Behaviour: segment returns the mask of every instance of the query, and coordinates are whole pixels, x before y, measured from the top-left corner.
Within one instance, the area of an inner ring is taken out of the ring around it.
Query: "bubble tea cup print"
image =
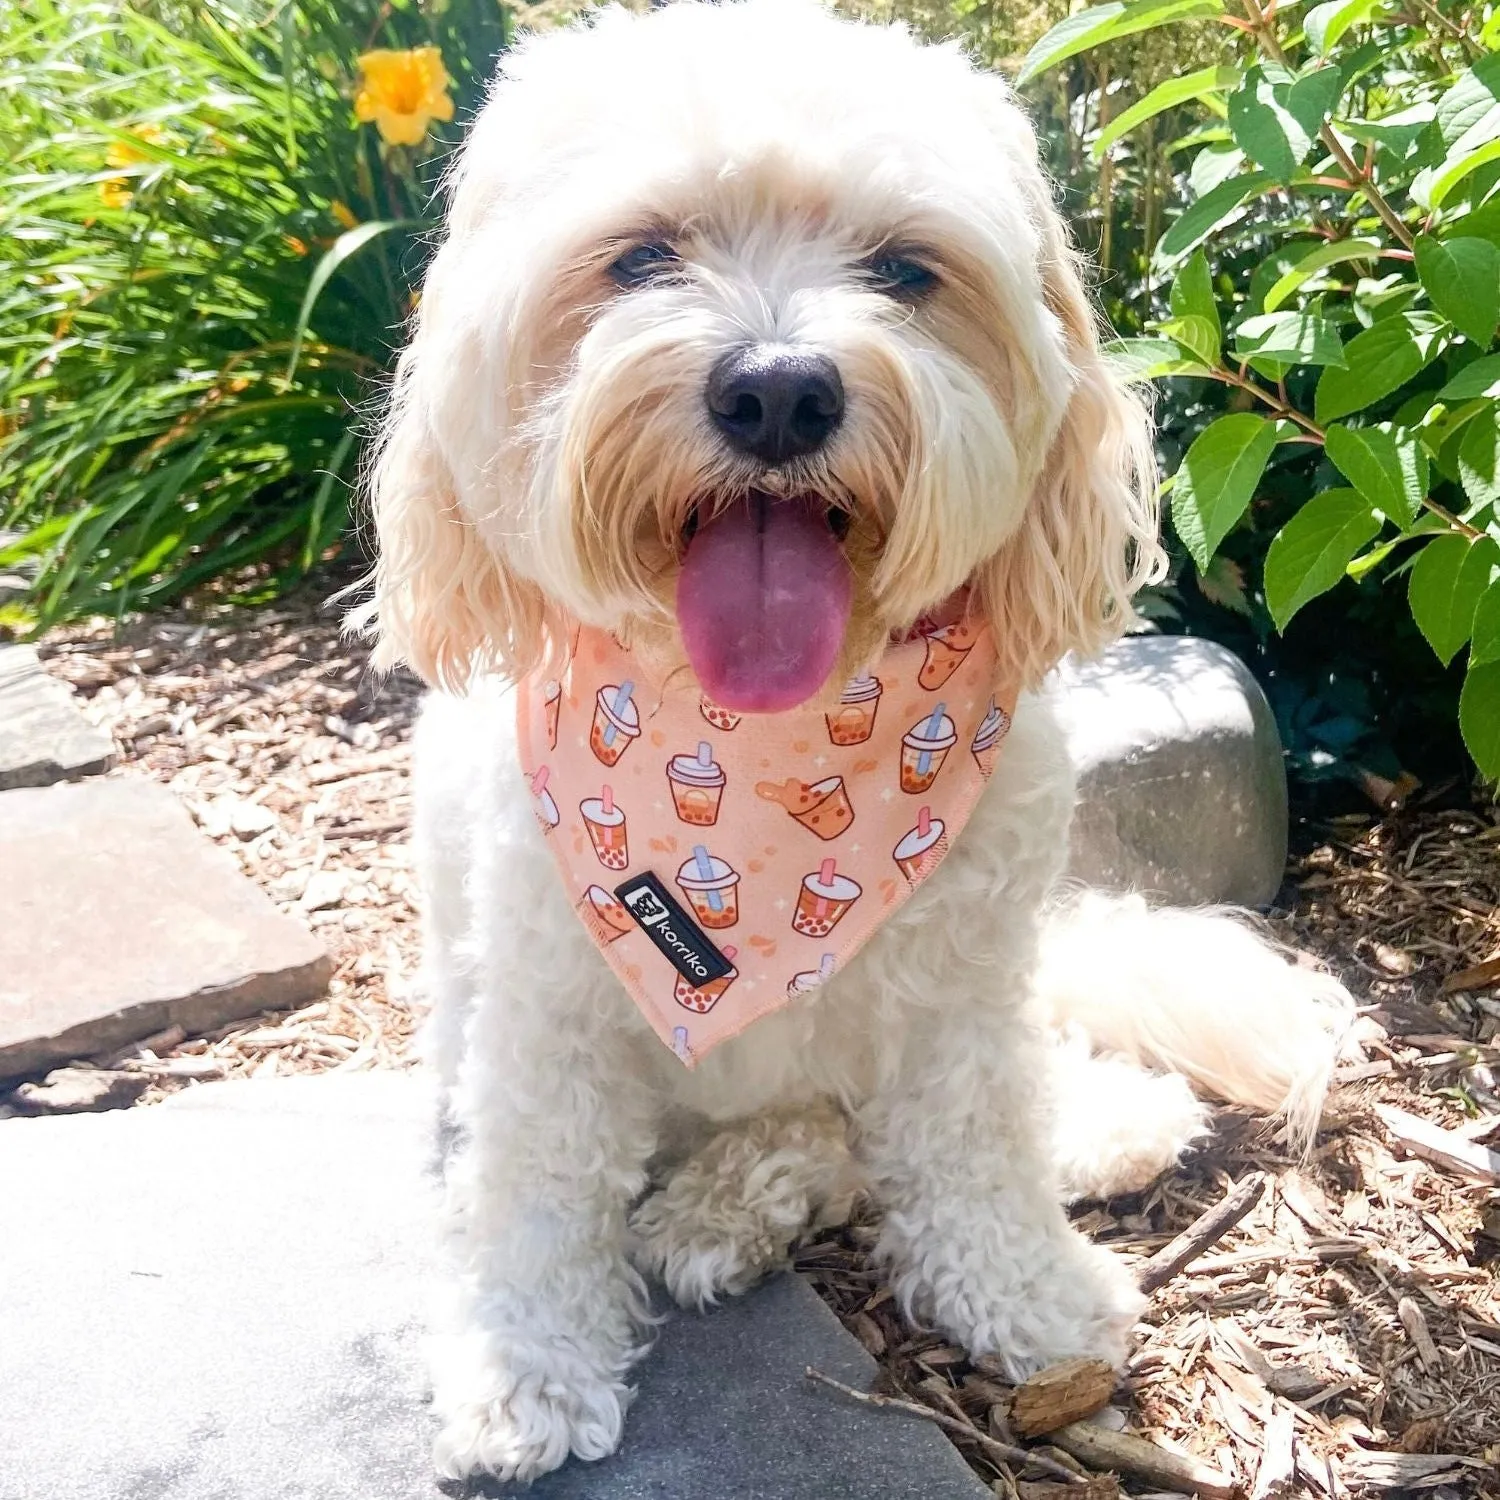
[[[914,726],[903,738],[900,766],[900,786],[905,793],[916,795],[926,792],[933,784],[957,738],[953,720],[946,715],[946,704],[939,702],[926,719]]]
[[[597,858],[602,865],[611,870],[624,872],[630,864],[625,813],[615,804],[612,787],[605,785],[599,798],[585,799],[580,805],[580,812]]]
[[[933,817],[931,809],[925,805],[919,811],[917,823],[901,840],[892,852],[894,860],[908,880],[917,885],[940,862],[948,847],[945,824],[942,819]]]
[[[849,828],[854,820],[854,811],[847,794],[844,778],[832,776],[810,784],[792,776],[782,783],[760,782],[756,784],[756,794],[764,800],[779,804],[800,824],[825,841],[835,839]]]
[[[971,744],[971,752],[984,778],[988,780],[993,774],[1001,743],[1010,727],[1009,717],[991,698],[987,712],[978,729]]]
[[[590,733],[590,745],[596,758],[607,767],[615,766],[629,746],[640,734],[639,710],[633,700],[634,683],[628,680],[616,685],[605,685],[597,692],[594,716]]]
[[[534,809],[539,822],[544,832],[549,834],[556,829],[560,821],[560,812],[554,797],[548,789],[550,774],[549,766],[541,766],[530,779],[530,786],[534,801]]]
[[[830,741],[836,746],[849,746],[866,742],[873,733],[882,690],[882,683],[873,676],[865,675],[851,680],[842,694],[838,708],[825,715]]]
[[[701,925],[708,929],[721,929],[733,926],[739,919],[737,888],[740,880],[739,874],[723,860],[712,856],[705,845],[696,845],[693,849],[692,858],[683,864],[677,875],[677,883],[686,895],[694,915]]]
[[[862,887],[849,877],[837,873],[835,859],[825,859],[818,871],[807,874],[802,883],[792,921],[794,929],[806,936],[820,938],[831,932],[862,893]]]
[[[706,1014],[713,1009],[725,992],[738,976],[738,972],[732,965],[739,951],[733,946],[726,946],[720,950],[723,956],[731,965],[728,973],[718,978],[696,985],[681,975],[677,976],[674,986],[674,1000],[679,1005],[698,1014]]]
[[[697,826],[711,826],[717,821],[726,780],[722,767],[715,761],[711,744],[705,741],[698,743],[696,755],[677,755],[668,763],[667,776],[678,820]]]

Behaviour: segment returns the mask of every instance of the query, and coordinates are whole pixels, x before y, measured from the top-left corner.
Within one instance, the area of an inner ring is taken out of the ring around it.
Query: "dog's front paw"
[[[571,1455],[586,1461],[605,1458],[619,1446],[631,1390],[617,1379],[580,1369],[576,1354],[553,1358],[554,1350],[511,1350],[503,1361],[492,1362],[483,1379],[463,1381],[464,1390],[438,1370],[437,1406],[444,1423],[433,1445],[434,1464],[442,1477],[460,1480],[483,1474],[502,1480],[530,1481],[560,1466]]]
[[[1131,1330],[1145,1302],[1125,1264],[1110,1251],[1070,1232],[1064,1239],[1051,1238],[1023,1248],[1012,1243],[1003,1257],[938,1267],[916,1263],[895,1278],[895,1289],[909,1312],[943,1330],[973,1354],[998,1359],[1009,1379],[1018,1382],[1053,1364],[1074,1357],[1099,1358],[1118,1368],[1124,1363]]]
[[[1098,1358],[1119,1369],[1125,1362],[1132,1328],[1146,1302],[1126,1264],[1110,1250],[1076,1236],[1051,1265],[1036,1268],[1026,1281],[976,1325],[967,1342],[972,1353],[987,1353],[999,1358],[1011,1379],[1019,1382],[1061,1360],[1078,1357]]]

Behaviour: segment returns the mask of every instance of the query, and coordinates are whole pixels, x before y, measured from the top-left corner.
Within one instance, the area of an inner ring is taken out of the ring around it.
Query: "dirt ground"
[[[1170,1493],[1327,1496],[1419,1489],[1437,1497],[1500,1496],[1500,1195],[1473,1148],[1500,1143],[1500,825],[1491,813],[1417,811],[1349,819],[1313,831],[1309,851],[1294,861],[1273,932],[1304,961],[1332,967],[1362,1001],[1364,1061],[1347,1064],[1312,1159],[1291,1161],[1268,1126],[1226,1109],[1211,1143],[1141,1196],[1077,1208],[1079,1225],[1126,1256],[1147,1258],[1236,1186],[1265,1174],[1257,1206],[1152,1296],[1126,1376],[1092,1426],[1028,1442],[1027,1405],[994,1372],[905,1321],[864,1256],[874,1229],[864,1220],[801,1250],[796,1262],[883,1367],[878,1391],[924,1405],[950,1432],[973,1467],[1001,1497]],[[150,775],[173,787],[198,821],[279,904],[321,933],[337,963],[327,998],[297,1012],[260,1015],[207,1037],[164,1039],[130,1059],[154,1079],[147,1100],[200,1079],[408,1065],[418,1013],[416,900],[409,851],[408,736],[420,693],[410,678],[373,679],[361,645],[340,638],[335,615],[309,593],[271,608],[74,631],[43,643],[49,670],[73,684],[86,712],[117,739],[121,775]],[[1420,1122],[1447,1132],[1434,1149]]]

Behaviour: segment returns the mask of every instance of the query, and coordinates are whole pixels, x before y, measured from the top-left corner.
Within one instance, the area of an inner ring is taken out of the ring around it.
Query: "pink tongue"
[[[731,711],[759,713],[781,712],[805,701],[823,685],[838,656],[851,606],[853,576],[821,508],[797,500],[781,501],[754,494],[703,525],[691,541],[678,583],[677,613],[689,659],[707,695]]]

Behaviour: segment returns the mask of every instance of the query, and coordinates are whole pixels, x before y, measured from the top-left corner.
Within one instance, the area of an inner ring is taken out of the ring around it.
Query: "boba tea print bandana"
[[[562,680],[532,676],[518,690],[518,740],[535,812],[582,922],[660,1037],[688,1065],[765,1014],[797,1001],[830,978],[944,858],[992,772],[1015,700],[995,685],[996,658],[987,628],[962,619],[956,624],[926,626],[889,648],[872,673],[849,682],[837,706],[743,717],[708,701],[687,669],[656,685],[611,634],[581,628]]]

